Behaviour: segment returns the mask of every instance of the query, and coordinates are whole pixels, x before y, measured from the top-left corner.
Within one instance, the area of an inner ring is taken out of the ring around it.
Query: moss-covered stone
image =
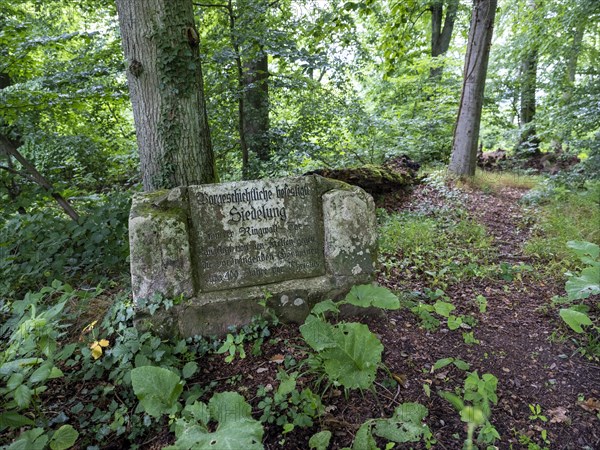
[[[377,195],[398,190],[404,190],[416,183],[416,176],[414,170],[398,170],[391,167],[367,164],[366,165],[354,168],[330,169],[323,169],[311,172],[307,175],[315,174],[324,177],[341,181],[348,184],[358,186],[372,195]]]
[[[188,300],[175,308],[169,319],[162,317],[163,325],[156,327],[170,331],[175,323],[179,333],[185,336],[225,333],[229,326],[243,325],[264,309],[258,304],[268,291],[271,295],[269,305],[282,320],[302,322],[315,303],[323,299],[343,296],[354,285],[372,280],[376,255],[376,230],[374,204],[371,196],[359,188],[340,181],[315,176],[187,187],[134,196],[130,218],[131,268],[134,300],[151,298],[155,293],[167,298],[182,296]],[[155,321],[157,316],[148,316],[143,320]]]

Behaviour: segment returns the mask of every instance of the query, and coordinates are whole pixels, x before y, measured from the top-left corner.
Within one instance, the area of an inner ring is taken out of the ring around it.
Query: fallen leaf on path
[[[578,403],[580,407],[589,412],[594,413],[600,412],[600,400],[599,400],[595,398],[591,397],[586,400]]]
[[[393,379],[397,381],[403,388],[407,388],[407,383],[408,379],[406,375],[402,374],[400,374],[392,373],[392,375]]]
[[[275,363],[279,364],[283,363],[284,359],[284,356],[280,354],[277,354],[270,358],[271,363],[272,362],[276,362]]]
[[[567,409],[563,407],[558,407],[547,411],[550,416],[550,423],[570,423],[570,418],[566,417]]]

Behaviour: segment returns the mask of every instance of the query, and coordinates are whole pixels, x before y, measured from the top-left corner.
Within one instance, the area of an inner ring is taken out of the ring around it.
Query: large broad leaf
[[[369,421],[363,424],[356,433],[352,448],[352,450],[379,450],[373,437],[371,431],[371,427],[372,423]]]
[[[580,257],[587,255],[591,256],[592,258],[597,259],[600,255],[600,247],[596,244],[590,242],[582,241],[567,241],[567,247],[573,249],[576,255]]]
[[[353,286],[343,302],[364,308],[371,307],[376,307],[384,309],[393,310],[399,309],[400,306],[398,297],[384,287],[367,284],[365,285]]]
[[[581,272],[580,276],[570,278],[566,283],[565,287],[569,300],[574,300],[585,299],[592,295],[600,294],[600,267],[587,267]]]
[[[331,300],[325,300],[316,304],[311,310],[311,314],[316,315],[321,315],[327,312],[339,313],[339,309],[335,302]]]
[[[300,327],[300,331],[306,343],[318,352],[326,348],[335,346],[336,342],[333,337],[335,329],[332,325],[311,314],[307,318],[304,324]]]
[[[53,450],[64,450],[68,449],[74,445],[79,435],[78,431],[73,428],[72,426],[67,424],[68,425],[63,425],[55,432],[50,441],[50,448]]]
[[[371,333],[366,325],[358,323],[342,323],[336,327],[333,336],[335,347],[325,349],[319,354],[323,358],[325,371],[331,380],[336,381],[347,388],[353,388],[366,389],[372,387],[378,365],[381,361],[383,346],[377,337]]]
[[[34,425],[34,421],[29,418],[13,411],[9,411],[0,414],[0,431],[1,431],[8,427],[13,428],[19,428],[26,425]]]
[[[144,409],[146,413],[154,417],[158,418],[163,414],[171,414],[177,412],[178,399],[183,389],[179,376],[173,372],[165,368],[150,366],[145,366],[136,368],[131,370],[131,379],[134,392]]]
[[[583,332],[582,326],[585,325],[587,326],[592,325],[592,322],[588,316],[584,313],[571,308],[565,308],[561,309],[559,313],[561,317],[575,332],[579,333]]]
[[[48,439],[47,435],[44,432],[43,428],[34,428],[19,435],[18,439],[9,446],[5,447],[6,450],[44,450],[46,446]]]
[[[428,427],[422,423],[423,419],[427,416],[428,412],[426,407],[418,403],[405,403],[396,408],[393,416],[388,419],[381,419],[377,420],[373,433],[388,440],[399,443],[412,442],[418,442],[424,434],[429,436],[431,433]]]
[[[264,431],[261,424],[251,417],[251,407],[242,396],[234,392],[216,393],[210,401],[208,407],[211,419],[218,422],[218,426],[214,432],[210,433],[202,426],[191,424],[180,429],[177,433],[177,440],[174,446],[167,447],[167,449],[190,450],[188,449],[201,450],[205,449],[234,450],[243,449],[254,450],[263,448],[261,443]]]

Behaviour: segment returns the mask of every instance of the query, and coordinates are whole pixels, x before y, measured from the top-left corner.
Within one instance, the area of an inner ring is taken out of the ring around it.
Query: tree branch
[[[0,148],[6,153],[14,157],[25,169],[33,180],[49,192],[49,193],[57,202],[65,212],[73,221],[78,222],[80,217],[71,205],[61,194],[57,192],[49,181],[42,175],[38,172],[34,165],[23,156],[18,150],[19,145],[18,143],[3,136],[0,136]]]
[[[21,171],[16,170],[6,166],[0,165],[0,169],[7,171],[12,174],[20,176],[34,182],[36,182],[36,181],[33,177],[26,173]]]
[[[194,2],[193,4],[194,6],[205,7],[220,7],[225,8],[229,10],[229,5],[225,4],[206,4],[198,3]]]

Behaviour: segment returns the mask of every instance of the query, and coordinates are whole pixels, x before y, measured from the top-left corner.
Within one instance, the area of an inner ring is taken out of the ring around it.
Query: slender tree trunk
[[[579,55],[581,51],[581,46],[583,41],[583,37],[585,29],[585,22],[581,20],[577,22],[577,23],[567,62],[565,82],[565,90],[562,98],[563,104],[567,104],[571,100],[578,62]]]
[[[448,0],[446,10],[445,18],[443,21],[444,9],[444,0],[434,0],[430,7],[432,16],[431,29],[431,54],[432,58],[443,55],[447,52],[451,39],[457,12],[458,6],[458,0]],[[438,81],[441,77],[443,69],[442,66],[430,68],[430,79]]]
[[[537,70],[538,54],[537,49],[531,49],[525,56],[521,64],[521,83],[520,98],[519,119],[521,130],[518,147],[522,151],[533,154],[537,153],[539,149],[539,140],[536,136],[536,130],[533,122],[536,114],[536,98]]]
[[[479,137],[481,115],[487,69],[495,16],[497,0],[474,0],[472,15],[465,60],[462,92],[454,135],[452,152],[449,170],[458,176],[471,176],[475,175],[477,148]]]
[[[244,73],[239,42],[236,33],[236,17],[232,0],[229,0],[226,7],[228,12],[230,41],[233,49],[235,57],[238,91],[238,131],[240,140],[240,144],[242,156],[242,175],[243,179],[249,179],[249,154],[244,125],[245,121],[244,117],[246,109],[245,105],[244,86]]]
[[[202,72],[199,51],[199,35],[195,27],[192,0],[116,0],[127,68],[127,75],[134,115],[144,189],[147,191],[184,185],[204,184],[216,181],[216,173],[204,98]]]
[[[527,49],[521,62],[521,81],[520,98],[519,119],[521,131],[517,148],[520,151],[532,156],[539,152],[539,140],[536,135],[536,131],[534,122],[536,111],[536,97],[538,56],[537,41],[534,37],[532,48]],[[537,6],[535,1],[529,1],[528,6],[533,14]]]
[[[250,151],[255,154],[260,161],[267,161],[270,156],[269,152],[270,150],[268,134],[269,130],[269,121],[268,56],[264,51],[260,51],[258,55],[245,64],[244,82],[245,86],[244,93],[245,98],[244,105],[245,105],[243,125],[247,143]]]

